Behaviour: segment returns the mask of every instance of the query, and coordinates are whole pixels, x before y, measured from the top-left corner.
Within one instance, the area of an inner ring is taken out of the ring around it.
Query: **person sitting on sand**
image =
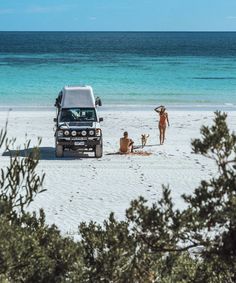
[[[164,142],[165,138],[166,124],[167,121],[168,125],[169,126],[170,126],[168,117],[168,113],[166,112],[164,111],[166,111],[165,107],[161,105],[161,106],[155,108],[154,110],[158,113],[159,113],[160,118],[159,123],[160,140],[160,141],[161,146]]]
[[[133,140],[128,137],[128,133],[129,132],[125,131],[122,138],[120,138],[120,153],[128,153],[133,152],[133,144],[134,144]]]

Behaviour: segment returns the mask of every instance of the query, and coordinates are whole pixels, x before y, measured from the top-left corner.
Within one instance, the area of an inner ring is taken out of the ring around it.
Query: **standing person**
[[[133,140],[128,137],[128,133],[129,132],[125,131],[122,138],[120,138],[120,152],[123,153],[128,153],[133,152],[133,144],[134,144]]]
[[[160,140],[160,141],[161,146],[164,142],[165,138],[166,124],[167,121],[168,125],[169,126],[170,126],[168,117],[168,113],[166,112],[164,111],[166,111],[165,107],[161,105],[161,106],[155,108],[154,110],[158,113],[160,117],[159,124]]]

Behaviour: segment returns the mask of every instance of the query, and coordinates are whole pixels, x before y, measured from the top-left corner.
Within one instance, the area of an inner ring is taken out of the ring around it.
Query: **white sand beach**
[[[104,146],[104,155],[101,159],[91,158],[85,158],[69,155],[61,159],[56,159],[54,155],[54,126],[53,119],[55,115],[54,111],[14,111],[9,112],[8,136],[17,138],[16,145],[23,145],[26,139],[25,135],[27,132],[27,139],[32,139],[32,145],[37,144],[37,138],[42,136],[41,157],[38,170],[46,173],[44,187],[47,191],[37,196],[30,209],[37,210],[42,207],[46,213],[48,223],[54,223],[65,233],[76,236],[78,224],[82,221],[94,220],[100,223],[107,217],[111,211],[115,212],[116,218],[124,219],[125,210],[129,205],[130,201],[140,196],[144,197],[151,203],[158,199],[162,190],[162,184],[170,186],[176,207],[180,208],[184,205],[180,195],[184,193],[190,194],[198,185],[202,179],[207,179],[216,173],[216,168],[212,161],[198,155],[193,154],[191,148],[191,139],[199,137],[201,125],[212,124],[213,112],[207,111],[169,111],[170,126],[167,130],[165,144],[160,147],[157,126],[158,118],[154,111],[103,111],[100,116],[104,118],[103,126]],[[145,151],[153,153],[149,156],[112,155],[118,150],[118,142],[124,130],[128,131],[131,138],[135,141],[135,145],[141,145],[141,134],[145,133],[150,135]],[[228,115],[228,122],[231,129],[236,130],[236,111],[230,111]],[[1,151],[0,160],[0,168],[8,165],[9,155]],[[0,111],[0,126],[4,126],[7,116],[7,111]]]

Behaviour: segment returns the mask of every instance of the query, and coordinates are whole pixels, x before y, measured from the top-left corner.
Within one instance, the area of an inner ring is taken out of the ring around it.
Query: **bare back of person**
[[[134,144],[133,140],[128,137],[128,133],[129,132],[125,131],[122,138],[120,138],[120,152],[123,153],[128,153],[133,152],[133,144]]]

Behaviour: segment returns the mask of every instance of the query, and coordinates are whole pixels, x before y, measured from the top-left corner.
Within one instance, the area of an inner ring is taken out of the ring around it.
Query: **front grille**
[[[74,127],[92,127],[93,123],[91,122],[69,122],[69,124],[68,122],[69,126]]]

